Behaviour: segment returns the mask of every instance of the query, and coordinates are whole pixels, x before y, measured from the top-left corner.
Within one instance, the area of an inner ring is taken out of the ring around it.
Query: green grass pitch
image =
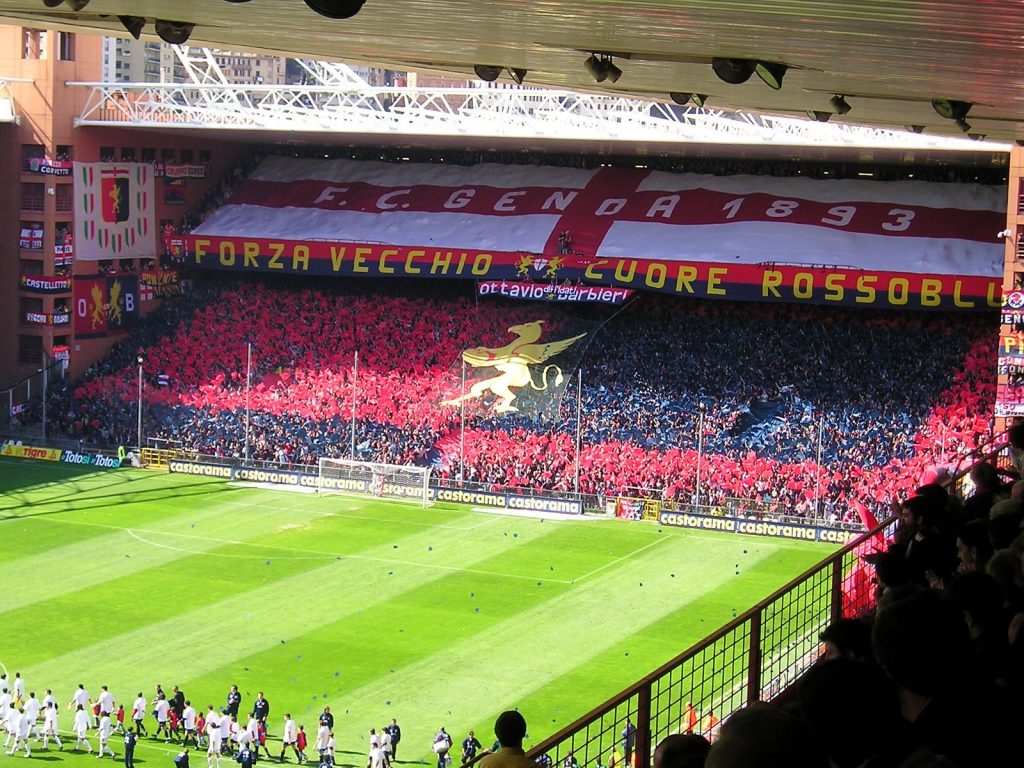
[[[222,706],[229,684],[239,684],[245,712],[260,689],[270,701],[272,738],[286,710],[314,736],[318,714],[327,703],[335,714],[339,766],[364,766],[368,729],[397,719],[404,731],[398,761],[431,761],[430,741],[443,724],[459,743],[470,728],[488,746],[495,714],[517,706],[527,716],[532,743],[551,734],[714,630],[833,551],[821,544],[672,529],[608,519],[542,520],[501,515],[441,504],[429,508],[346,496],[320,496],[232,485],[224,481],[139,470],[97,471],[68,465],[0,459],[0,665],[21,673],[37,696],[50,687],[63,706],[79,681],[95,696],[104,683],[128,710],[138,690],[151,699],[155,683],[180,686],[196,707]],[[136,753],[138,762],[169,766],[174,746],[143,739]],[[58,760],[71,768],[88,764],[85,755],[67,755]],[[61,730],[71,726],[71,712],[61,708]]]

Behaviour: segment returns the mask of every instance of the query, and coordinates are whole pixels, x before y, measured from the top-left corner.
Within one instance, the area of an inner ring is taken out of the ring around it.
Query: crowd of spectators
[[[922,475],[978,446],[990,432],[995,364],[992,317],[970,314],[907,313],[681,300],[641,294],[623,311],[601,318],[601,310],[475,299],[465,283],[353,281],[323,287],[301,282],[232,282],[213,280],[191,294],[168,302],[94,367],[57,411],[65,432],[134,443],[139,352],[145,359],[144,433],[174,439],[207,453],[240,456],[245,453],[245,407],[251,408],[249,456],[313,464],[318,456],[347,456],[351,453],[354,397],[356,457],[364,460],[431,463],[441,477],[489,484],[572,490],[576,487],[576,386],[569,386],[553,421],[520,414],[493,415],[493,397],[466,402],[464,434],[461,408],[441,405],[461,390],[461,351],[476,346],[499,347],[511,340],[508,327],[544,317],[546,341],[589,327],[592,336],[584,342],[579,490],[585,493],[657,496],[715,506],[735,497],[762,508],[783,504],[790,514],[854,518],[853,501],[880,510],[894,494],[913,490]],[[467,384],[494,375],[493,369],[468,369]],[[251,387],[245,387],[249,343],[252,347]]]

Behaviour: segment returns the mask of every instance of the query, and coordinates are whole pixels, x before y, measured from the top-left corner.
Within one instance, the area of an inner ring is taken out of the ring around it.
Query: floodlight
[[[307,6],[317,13],[331,19],[347,19],[356,15],[363,7],[365,0],[304,0]]]
[[[158,36],[165,42],[170,44],[179,45],[184,44],[189,38],[194,28],[194,24],[185,22],[169,21],[157,19],[155,22],[155,30]]]
[[[522,85],[528,72],[526,69],[512,67],[508,67],[507,70],[512,80],[518,85]]]
[[[584,66],[597,83],[603,82],[609,76],[605,62],[592,53],[584,62]]]
[[[723,81],[729,84],[737,85],[746,82],[754,72],[754,62],[748,60],[723,58],[712,58],[712,68],[715,74]]]
[[[143,29],[146,23],[146,19],[138,16],[122,15],[118,15],[117,18],[134,39],[139,40]]]
[[[754,67],[755,72],[766,85],[775,90],[780,90],[782,86],[782,81],[788,69],[786,65],[777,63],[763,62],[757,62]]]
[[[474,71],[479,79],[487,82],[491,82],[497,79],[501,73],[502,67],[494,65],[481,65],[479,64],[474,66]]]
[[[852,107],[848,103],[843,95],[835,94],[830,101],[830,103],[833,108],[835,113],[841,116],[846,114],[851,111]]]

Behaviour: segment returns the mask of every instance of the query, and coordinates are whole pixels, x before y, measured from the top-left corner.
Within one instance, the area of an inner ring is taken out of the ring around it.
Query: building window
[[[121,162],[134,162],[136,158],[136,151],[134,147],[121,147]]]
[[[39,336],[19,335],[18,360],[19,363],[36,363],[41,362],[43,349],[42,338]]]
[[[101,146],[99,150],[100,162],[114,162],[116,157],[114,148],[107,146]]]
[[[145,147],[141,149],[141,162],[147,163],[151,163],[155,162],[156,158],[156,149],[149,147]]]
[[[62,61],[74,61],[75,55],[75,34],[67,32],[57,32],[58,52],[58,59]]]
[[[31,171],[39,171],[40,163],[45,155],[44,146],[39,144],[22,144],[22,170]]]
[[[73,147],[70,145],[56,145],[56,159],[60,161],[69,161],[73,160]]]
[[[176,157],[176,151],[172,149],[165,148],[161,150],[161,157],[162,161],[167,162],[174,162]]]
[[[57,184],[55,190],[55,199],[56,213],[73,213],[73,184]]]
[[[200,163],[205,164],[209,164],[211,161],[212,155],[210,150],[206,149],[201,149],[198,153],[198,158]]]
[[[193,159],[193,151],[190,149],[182,149],[180,153],[180,161],[183,163],[191,163]]]
[[[21,209],[25,211],[38,212],[43,212],[45,197],[44,184],[40,183],[21,183]]]
[[[23,28],[23,43],[22,58],[27,60],[46,59],[46,30]]]

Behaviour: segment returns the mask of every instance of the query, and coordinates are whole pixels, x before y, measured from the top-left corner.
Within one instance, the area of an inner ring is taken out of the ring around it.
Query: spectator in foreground
[[[839,658],[814,665],[800,681],[798,687],[800,713],[815,731],[827,751],[829,759],[836,768],[857,768],[861,766],[895,766],[912,765],[933,768],[947,767],[953,764],[936,756],[915,741],[909,724],[901,718],[898,697],[894,686],[882,670],[872,664],[848,658]]]
[[[807,723],[799,718],[771,705],[757,703],[735,712],[722,726],[719,737],[711,747],[705,762],[706,768],[829,768],[829,761],[814,732]]]
[[[702,736],[690,733],[670,735],[659,743],[654,753],[653,764],[655,768],[703,768],[711,744]]]
[[[501,747],[498,751],[485,756],[479,761],[480,768],[536,768],[534,761],[526,757],[522,744],[527,731],[527,724],[522,714],[514,710],[502,712],[495,721],[494,732]]]
[[[873,661],[871,646],[871,625],[863,619],[847,618],[841,618],[831,623],[820,635],[820,639],[823,644],[823,659],[830,660],[840,658],[848,658],[865,661]]]

